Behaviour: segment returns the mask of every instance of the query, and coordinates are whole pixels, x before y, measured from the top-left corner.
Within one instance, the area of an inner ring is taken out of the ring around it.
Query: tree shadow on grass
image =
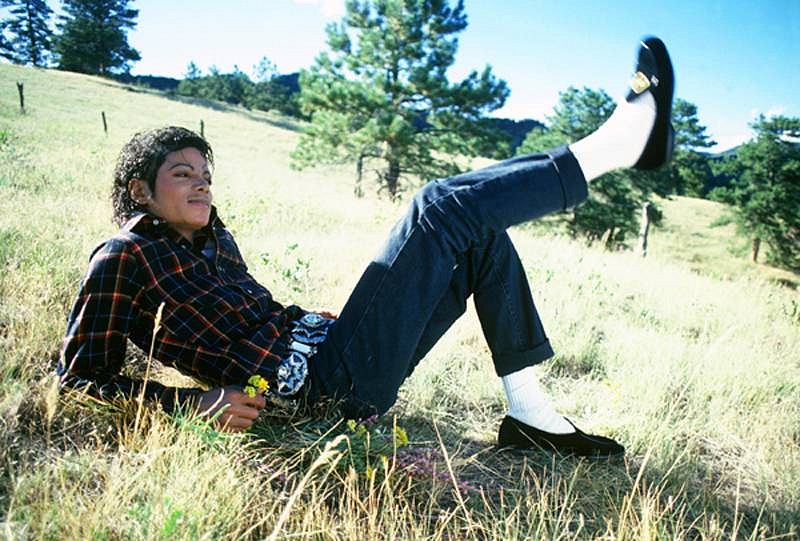
[[[657,466],[650,456],[630,453],[623,459],[591,460],[555,455],[549,452],[500,449],[494,443],[465,437],[451,424],[437,423],[435,428],[429,419],[406,417],[401,422],[416,426],[416,432],[424,434],[427,425],[429,438],[437,445],[446,447],[455,471],[459,486],[470,501],[491,507],[494,514],[503,506],[513,508],[528,499],[546,499],[550,505],[562,506],[571,515],[585,521],[584,531],[599,536],[620,519],[627,521],[627,526],[661,521],[676,533],[694,537],[707,537],[715,528],[730,532],[732,537],[796,535],[800,513],[798,507],[787,502],[764,502],[764,487],[740,487],[724,481],[712,453],[703,457],[709,462],[690,461],[667,467]]]
[[[497,449],[494,439],[468,435],[455,416],[408,414],[389,416],[365,424],[347,423],[331,410],[315,411],[313,416],[295,409],[267,409],[252,430],[253,445],[269,451],[264,460],[254,464],[290,490],[328,443],[345,434],[348,443],[337,447],[344,457],[339,466],[341,473],[353,468],[362,480],[386,461],[400,485],[415,485],[408,502],[424,514],[433,507],[446,512],[462,505],[477,517],[506,517],[519,512],[529,520],[558,521],[557,527],[591,537],[605,536],[610,531],[621,532],[620,520],[629,531],[653,521],[652,530],[664,537],[796,537],[800,515],[796,505],[786,501],[764,501],[766,487],[738,487],[723,479],[718,453],[710,448],[696,458],[664,467],[646,453],[630,452],[624,461],[588,461],[538,452]],[[9,459],[28,449],[106,448],[116,448],[116,432],[101,428],[133,424],[136,401],[126,400],[122,406],[100,411],[95,401],[85,403],[74,397],[65,399],[66,409],[57,413],[50,424],[40,392],[36,400],[25,400],[14,414],[15,438],[22,440],[8,447]],[[2,472],[2,486],[8,487],[7,472]],[[281,455],[287,461],[275,461]]]
[[[189,97],[171,93],[169,94],[161,94],[162,97],[185,104],[198,106],[219,112],[235,114],[248,120],[295,132],[301,131],[300,121],[297,121],[286,118],[267,118],[264,112],[248,110],[240,106],[203,98]]]
[[[360,476],[379,467],[381,454],[393,463],[394,473],[420,485],[422,492],[431,494],[440,509],[450,509],[463,504],[479,516],[507,516],[511,513],[531,513],[532,506],[541,506],[538,517],[544,520],[564,520],[560,527],[571,529],[580,523],[581,535],[600,536],[609,531],[640,528],[652,521],[651,530],[674,535],[700,538],[722,531],[734,536],[791,535],[799,518],[797,509],[786,502],[765,503],[756,489],[746,492],[727,485],[710,473],[714,457],[708,456],[708,464],[690,461],[661,468],[651,456],[631,453],[624,459],[590,461],[543,452],[497,449],[495,442],[469,436],[459,424],[447,418],[437,420],[417,414],[388,416],[366,425],[348,424],[332,415],[328,417],[291,416],[268,418],[254,431],[271,447],[277,442],[296,453],[342,434],[349,438],[348,452],[357,456],[368,438],[372,457],[350,457],[341,464],[356,469]],[[396,445],[396,427],[401,427],[411,440],[405,445]]]

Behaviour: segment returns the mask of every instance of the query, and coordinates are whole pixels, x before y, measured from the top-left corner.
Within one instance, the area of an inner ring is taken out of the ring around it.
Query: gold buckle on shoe
[[[651,83],[645,74],[640,71],[635,74],[630,82],[630,87],[637,95],[643,92],[648,89]]]

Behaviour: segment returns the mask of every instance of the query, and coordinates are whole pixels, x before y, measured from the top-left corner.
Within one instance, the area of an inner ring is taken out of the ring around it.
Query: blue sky
[[[670,50],[676,70],[676,95],[697,104],[700,119],[722,150],[746,140],[750,134],[748,124],[757,113],[800,115],[800,0],[725,1],[677,0],[672,2],[547,0],[464,0],[470,24],[460,36],[458,61],[448,74],[453,78],[463,77],[469,70],[491,64],[496,74],[507,81],[513,93],[498,116],[544,119],[558,100],[558,92],[570,85],[602,88],[615,97],[621,95],[632,66],[637,42],[643,35],[654,34],[662,38]],[[134,74],[155,74],[180,77],[191,59],[204,70],[214,65],[226,72],[236,64],[247,73],[263,55],[271,59],[283,74],[311,65],[316,54],[325,48],[324,26],[342,15],[344,0],[196,0],[189,2],[154,0],[136,0],[131,5],[139,10],[138,27],[128,35],[130,43],[141,52],[142,60],[133,66]]]

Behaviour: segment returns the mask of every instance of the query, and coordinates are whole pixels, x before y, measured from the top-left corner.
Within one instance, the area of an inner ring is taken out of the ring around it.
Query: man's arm
[[[138,298],[145,288],[139,277],[139,264],[127,243],[119,239],[110,239],[96,250],[91,259],[87,273],[81,283],[78,295],[69,317],[57,372],[61,378],[62,386],[82,389],[96,397],[130,396],[137,397],[143,392],[146,399],[159,401],[167,411],[171,411],[179,404],[192,404],[198,402],[202,389],[185,389],[168,387],[152,381],[144,382],[119,375],[124,359],[129,331],[141,314]]]

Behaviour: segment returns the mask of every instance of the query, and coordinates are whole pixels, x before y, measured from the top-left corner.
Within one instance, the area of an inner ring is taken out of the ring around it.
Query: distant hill
[[[542,122],[532,119],[517,120],[501,118],[492,119],[496,129],[506,133],[510,138],[511,151],[512,156],[516,150],[522,143],[529,132],[535,128],[544,127]]]
[[[128,73],[112,75],[114,79],[122,83],[143,86],[157,90],[168,92],[175,91],[182,80],[170,77],[151,75],[132,75]],[[288,90],[290,94],[299,92],[299,73],[295,72],[290,74],[280,75],[276,76],[276,82]]]
[[[492,118],[491,121],[495,129],[505,133],[509,139],[511,154],[518,148],[532,129],[545,126],[542,122],[532,119],[515,120],[504,118]],[[142,86],[165,92],[175,92],[182,79],[153,75],[132,75],[128,73],[115,75],[112,77],[121,83]],[[290,96],[300,92],[299,77],[299,72],[295,72],[276,76],[275,82],[286,90]],[[425,125],[425,119],[420,119],[420,124]]]
[[[174,92],[182,80],[169,77],[150,75],[132,75],[127,73],[113,75],[113,78],[121,83],[142,86],[166,92]]]
[[[716,153],[712,152],[708,152],[698,151],[698,154],[711,160],[720,160],[732,156],[736,155],[741,145],[736,146],[721,152]]]

